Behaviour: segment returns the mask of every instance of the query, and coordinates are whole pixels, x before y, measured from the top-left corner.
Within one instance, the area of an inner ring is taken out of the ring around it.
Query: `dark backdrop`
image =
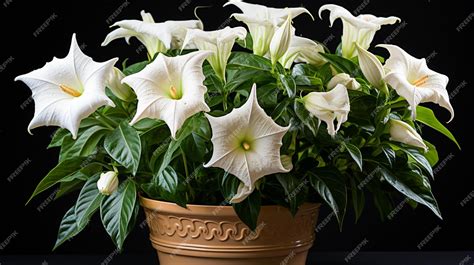
[[[238,10],[233,7],[220,8],[225,1],[204,1],[200,0],[168,1],[109,0],[105,1],[64,1],[57,3],[46,1],[0,0],[1,45],[0,66],[0,90],[1,110],[0,135],[1,139],[0,216],[0,254],[50,253],[62,215],[73,204],[74,196],[58,201],[51,201],[53,190],[46,192],[27,206],[23,206],[38,182],[57,162],[57,150],[45,150],[54,128],[35,128],[33,136],[28,135],[26,128],[33,115],[34,105],[29,99],[30,91],[24,84],[12,82],[14,77],[40,67],[54,56],[63,58],[67,53],[72,33],[76,32],[79,43],[87,54],[100,62],[116,56],[122,60],[129,57],[132,62],[146,59],[145,51],[137,50],[139,43],[133,39],[131,47],[122,40],[115,41],[107,47],[99,47],[109,30],[109,22],[129,18],[138,18],[141,9],[151,12],[157,21],[172,19],[192,19],[195,6],[211,6],[198,11],[207,29],[214,29],[225,23],[230,14]],[[438,199],[445,220],[439,220],[429,210],[420,206],[415,212],[405,205],[390,221],[381,222],[374,207],[369,203],[361,220],[355,225],[351,213],[347,216],[342,233],[338,230],[335,219],[328,217],[328,208],[324,208],[320,217],[327,225],[319,229],[315,250],[351,250],[365,239],[363,250],[401,250],[418,251],[417,245],[427,237],[433,237],[421,250],[474,250],[473,216],[474,200],[469,200],[469,194],[474,195],[470,138],[473,133],[467,124],[472,122],[472,59],[473,12],[467,1],[424,0],[400,1],[365,0],[337,1],[294,0],[290,1],[258,1],[265,4],[279,7],[304,5],[316,16],[316,22],[303,15],[295,19],[296,33],[325,42],[333,51],[339,42],[341,33],[341,23],[337,21],[332,29],[328,27],[328,13],[323,13],[324,20],[317,19],[317,9],[324,4],[330,2],[342,5],[354,12],[371,13],[381,16],[395,15],[403,19],[401,24],[386,26],[377,34],[374,44],[386,41],[399,45],[417,57],[428,57],[430,68],[450,76],[448,90],[453,94],[452,103],[456,111],[456,117],[447,127],[454,131],[464,151],[459,151],[449,140],[427,129],[423,136],[438,146],[441,164],[435,169],[436,175],[433,190]],[[60,248],[56,253],[110,253],[115,249],[96,217],[84,232]],[[148,241],[146,228],[137,227],[126,243],[126,252],[152,252]],[[442,122],[449,120],[447,111],[436,108],[436,113]],[[230,20],[230,25],[238,25],[236,21]]]

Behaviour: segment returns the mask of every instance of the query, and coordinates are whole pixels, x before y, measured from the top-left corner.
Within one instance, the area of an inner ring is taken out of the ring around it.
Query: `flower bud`
[[[427,147],[423,141],[422,137],[417,133],[415,129],[408,124],[404,122],[399,120],[391,119],[390,122],[390,140],[399,142],[417,147],[422,148],[427,152]]]
[[[359,64],[362,72],[369,82],[377,88],[381,88],[384,84],[383,80],[385,73],[382,65],[375,55],[366,50],[362,48],[357,44],[356,46],[358,53]]]
[[[119,182],[118,177],[118,173],[114,171],[107,171],[109,172],[105,172],[101,173],[100,177],[97,183],[97,186],[101,194],[108,195],[112,194],[115,190],[117,190]]]
[[[125,76],[118,68],[114,67],[112,72],[110,74],[106,84],[111,90],[115,96],[116,96],[120,99],[125,101],[129,101],[133,99],[133,93],[131,88],[126,84],[121,83],[122,80]]]
[[[275,65],[280,58],[286,53],[290,45],[291,39],[293,34],[292,21],[291,13],[289,13],[287,18],[285,22],[277,29],[270,43],[270,53],[272,64]]]
[[[328,82],[327,87],[330,90],[337,86],[338,84],[342,84],[343,85],[348,89],[354,90],[358,90],[359,89],[361,85],[360,84],[356,79],[345,73],[339,73],[332,77],[330,81]]]

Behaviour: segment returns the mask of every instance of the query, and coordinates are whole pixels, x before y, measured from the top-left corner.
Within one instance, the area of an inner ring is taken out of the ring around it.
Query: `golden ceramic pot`
[[[183,208],[173,203],[159,201],[141,197],[140,202],[144,209],[150,232],[150,239],[153,246],[157,251],[160,265],[301,265],[305,264],[308,252],[313,244],[315,237],[315,227],[319,212],[320,204],[305,204],[301,206],[296,216],[292,216],[288,209],[278,206],[262,206],[258,221],[256,230],[252,231],[239,219],[231,206],[219,206],[187,205],[187,208]]]

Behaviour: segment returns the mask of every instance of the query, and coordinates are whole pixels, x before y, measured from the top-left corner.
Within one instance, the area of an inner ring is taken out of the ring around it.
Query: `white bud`
[[[383,80],[385,73],[383,67],[381,63],[375,55],[366,50],[362,48],[357,44],[356,45],[358,53],[359,64],[363,74],[371,84],[380,89],[384,84]]]
[[[290,45],[291,39],[293,34],[292,21],[291,13],[289,13],[287,18],[285,22],[277,29],[271,40],[270,45],[270,53],[272,64],[276,64],[276,63],[287,51]]]
[[[360,84],[356,79],[345,73],[339,73],[332,77],[330,81],[328,82],[327,87],[330,90],[337,86],[339,84],[340,84],[344,85],[347,89],[356,90],[360,89]]]
[[[118,173],[114,171],[107,171],[109,172],[105,172],[101,173],[100,177],[97,183],[97,185],[98,189],[101,194],[108,195],[112,194],[115,190],[117,190],[119,182],[118,177]]]
[[[400,142],[409,145],[417,147],[422,148],[427,152],[427,147],[423,141],[422,137],[417,133],[415,129],[408,124],[404,122],[399,120],[391,119],[390,122],[390,140]]]
[[[116,96],[120,99],[125,101],[129,101],[133,99],[133,94],[132,90],[128,85],[121,82],[122,80],[125,76],[118,68],[114,67],[112,72],[110,74],[106,84],[111,90],[115,96]]]

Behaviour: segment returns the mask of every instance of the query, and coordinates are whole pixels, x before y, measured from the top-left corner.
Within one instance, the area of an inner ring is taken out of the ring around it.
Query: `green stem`
[[[228,107],[227,104],[227,93],[225,92],[223,92],[223,110],[226,111]]]
[[[99,119],[105,126],[111,129],[115,129],[118,125],[117,123],[104,115],[99,111],[97,111],[98,115],[103,119]]]
[[[181,152],[181,153],[183,161],[185,171],[186,179],[187,181],[189,178],[189,173],[187,164],[187,160],[184,152],[180,146]]]

